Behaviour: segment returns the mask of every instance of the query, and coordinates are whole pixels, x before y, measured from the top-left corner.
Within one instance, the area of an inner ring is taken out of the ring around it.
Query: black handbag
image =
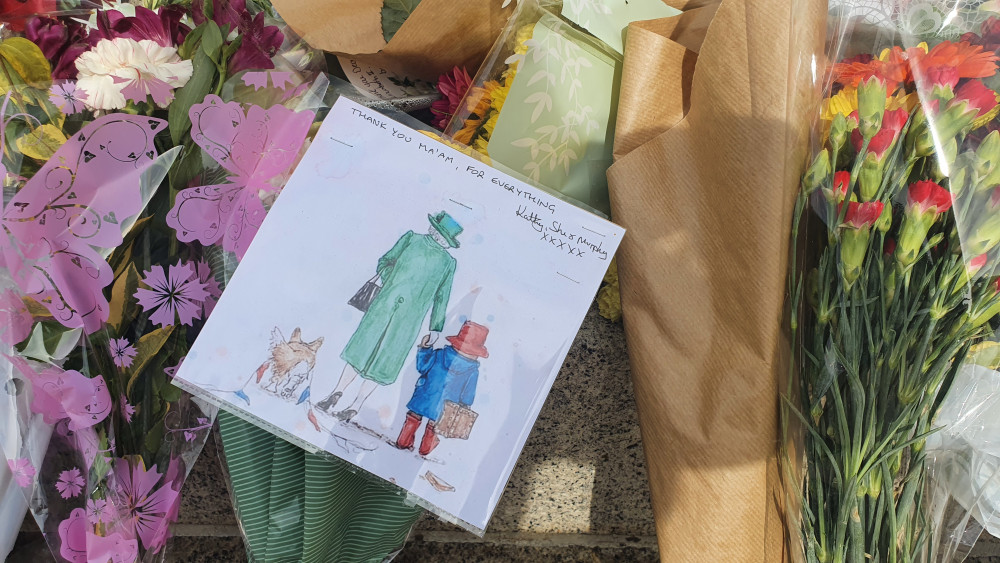
[[[349,305],[363,312],[367,312],[371,304],[380,292],[382,288],[377,282],[379,275],[377,274],[366,282],[348,302]]]

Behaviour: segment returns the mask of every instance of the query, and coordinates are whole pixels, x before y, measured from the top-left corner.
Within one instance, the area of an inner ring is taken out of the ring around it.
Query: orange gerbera
[[[939,67],[951,67],[957,70],[960,78],[983,78],[990,77],[996,74],[998,57],[994,52],[985,51],[983,47],[965,42],[957,42],[945,41],[933,47],[929,52],[912,57],[913,64],[923,70]]]

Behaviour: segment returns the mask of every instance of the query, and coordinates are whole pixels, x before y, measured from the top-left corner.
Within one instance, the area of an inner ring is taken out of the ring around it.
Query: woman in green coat
[[[446,249],[460,247],[456,237],[464,230],[449,214],[442,212],[436,215],[428,215],[431,227],[425,236],[408,230],[378,262],[377,272],[382,281],[382,288],[371,304],[341,355],[346,365],[334,392],[315,406],[330,415],[349,385],[360,375],[364,380],[356,398],[349,406],[335,414],[340,420],[347,421],[357,414],[364,402],[376,388],[394,383],[417,339],[424,317],[431,311],[429,330],[438,334],[443,328],[457,260]]]

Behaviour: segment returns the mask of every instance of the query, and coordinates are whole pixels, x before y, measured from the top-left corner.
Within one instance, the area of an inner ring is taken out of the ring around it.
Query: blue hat
[[[460,246],[456,238],[464,229],[447,213],[443,211],[435,215],[427,215],[431,224],[445,239],[454,249]]]

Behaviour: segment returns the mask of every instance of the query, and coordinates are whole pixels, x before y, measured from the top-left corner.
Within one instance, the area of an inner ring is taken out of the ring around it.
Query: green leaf
[[[182,44],[178,48],[178,55],[184,59],[188,60],[192,58],[198,48],[207,24],[204,24],[193,29],[187,36]]]
[[[243,40],[243,36],[239,35],[230,43],[224,48],[223,55],[223,60],[228,61],[234,55],[241,45]]]
[[[165,402],[175,402],[179,400],[182,394],[182,390],[178,387],[169,382],[161,388],[159,394],[161,399]]]
[[[152,427],[146,435],[144,442],[146,449],[153,454],[159,452],[160,448],[165,432],[163,424],[158,421]]]
[[[134,316],[137,306],[133,297],[138,287],[140,276],[134,264],[130,262],[126,269],[113,283],[109,309],[109,322],[118,332],[126,320],[131,320]]]
[[[402,26],[419,4],[421,0],[384,0],[382,11],[382,22],[383,34],[386,42],[389,42]]]
[[[205,24],[205,30],[202,37],[201,44],[201,49],[213,62],[219,62],[219,57],[221,49],[224,43],[224,38],[218,25],[214,21],[210,21]]]
[[[51,66],[39,47],[29,40],[22,37],[12,37],[0,42],[0,58],[5,63],[4,70],[12,73],[19,77],[21,82],[28,84],[34,87],[47,89],[51,84]],[[8,87],[13,81],[13,76],[6,76],[0,79],[8,82]]]
[[[16,148],[26,156],[42,162],[48,161],[67,140],[66,135],[57,126],[50,124],[43,124],[27,134],[16,139],[15,144]]]
[[[136,355],[128,369],[129,379],[126,392],[130,393],[138,378],[142,374],[144,369],[161,349],[175,328],[173,324],[146,334],[141,337],[136,344]]]
[[[197,176],[202,172],[204,167],[202,157],[202,151],[195,143],[189,142],[184,146],[182,155],[175,165],[171,169],[169,173],[169,183],[173,190],[174,194],[184,188]]]
[[[43,321],[35,324],[31,334],[21,354],[26,357],[45,363],[55,363],[65,358],[79,342],[82,331],[81,329],[69,329],[56,322]]]
[[[214,63],[202,49],[195,54],[193,61],[194,70],[191,78],[186,85],[175,92],[175,99],[170,105],[168,113],[169,128],[174,145],[180,144],[189,131],[191,124],[189,112],[192,105],[202,102],[212,90],[213,83],[218,75],[218,70]]]

